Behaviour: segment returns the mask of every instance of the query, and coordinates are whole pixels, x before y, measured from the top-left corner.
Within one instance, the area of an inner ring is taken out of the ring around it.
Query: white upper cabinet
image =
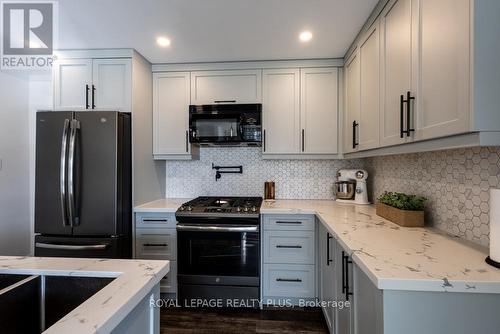
[[[345,78],[344,82],[345,88],[345,116],[344,149],[345,152],[351,152],[355,151],[359,148],[359,144],[358,140],[359,136],[360,101],[360,66],[358,53],[356,49],[347,60],[345,64]]]
[[[338,148],[338,68],[304,68],[300,70],[301,76],[301,138],[301,152],[308,154],[337,154]]]
[[[416,97],[416,129],[415,138],[419,140],[445,136],[469,131],[470,107],[470,34],[471,30],[470,21],[470,0],[420,0],[418,9],[419,23],[419,85]]]
[[[132,108],[131,103],[132,87],[131,58],[111,59],[99,59],[77,58],[75,59],[59,59],[54,62],[53,74],[54,84],[54,108],[59,110],[64,109],[68,110],[93,109],[111,109],[121,111],[130,112]]]
[[[191,147],[189,144],[189,113],[188,113],[190,102],[190,72],[170,72],[168,73],[154,73],[153,78],[153,155],[157,158],[165,158],[169,155],[175,157],[181,158],[190,154]]]
[[[414,95],[415,89],[412,79],[414,79],[412,57],[414,39],[412,35],[412,0],[391,0],[381,14],[380,19],[380,35],[382,47],[380,57],[380,72],[381,76],[380,87],[381,110],[380,115],[380,142],[381,146],[385,146],[398,144],[406,142],[408,137],[400,132],[406,129],[405,116],[403,107],[403,116],[401,113],[401,95],[406,99],[407,91]]]
[[[61,59],[53,63],[54,98],[54,109],[72,109],[76,110],[81,109],[89,109],[91,101],[90,91],[92,83],[92,59]]]
[[[366,35],[361,41],[359,48],[360,98],[359,133],[358,131],[359,148],[360,150],[375,148],[379,146],[379,89],[380,84],[379,67],[379,26],[376,22],[368,31]]]
[[[256,70],[233,70],[191,72],[191,104],[235,103],[261,103],[261,75],[262,71],[260,69]]]
[[[296,154],[300,153],[300,94],[300,72],[298,68],[293,69],[273,69],[263,70],[263,106],[262,110],[263,122],[263,153],[268,154]]]
[[[94,108],[105,109],[115,109],[121,111],[130,111],[131,107],[131,94],[132,90],[131,77],[131,59],[94,59],[92,63],[93,76],[92,89],[94,90],[92,99]]]

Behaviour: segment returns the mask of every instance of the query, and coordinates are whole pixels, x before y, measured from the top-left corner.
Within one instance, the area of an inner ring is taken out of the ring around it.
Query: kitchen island
[[[28,277],[25,281],[39,279],[41,283],[57,277],[60,283],[65,284],[65,278],[72,278],[107,279],[106,284],[99,288],[94,294],[53,324],[48,325],[44,333],[70,333],[74,334],[101,333],[127,333],[142,332],[159,333],[159,309],[152,306],[150,299],[159,299],[159,282],[169,271],[169,262],[154,260],[91,259],[77,258],[51,258],[0,256],[0,275],[6,277],[10,275],[24,275]],[[40,291],[50,296],[49,288],[42,287]],[[42,305],[40,315],[48,311]],[[46,320],[40,320],[42,324]]]

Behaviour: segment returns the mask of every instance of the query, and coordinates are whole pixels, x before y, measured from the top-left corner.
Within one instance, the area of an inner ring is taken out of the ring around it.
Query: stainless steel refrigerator
[[[36,171],[35,194],[35,256],[82,257],[105,258],[131,258],[131,238],[132,214],[131,183],[132,172],[131,157],[131,114],[112,111],[43,111],[36,114]]]

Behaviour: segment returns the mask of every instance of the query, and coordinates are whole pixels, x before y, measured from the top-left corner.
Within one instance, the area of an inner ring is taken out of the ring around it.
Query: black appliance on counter
[[[196,144],[211,146],[261,146],[262,137],[261,118],[262,104],[232,104],[194,105],[189,105],[189,112],[190,142]]]
[[[131,114],[112,111],[45,111],[36,113],[36,166],[35,201],[35,256],[107,258],[131,258],[132,197],[131,186]]]
[[[262,197],[199,197],[182,205],[176,212],[177,224],[178,270],[178,300],[181,305],[192,305],[193,300],[241,300],[252,308],[259,305],[249,305],[259,299],[260,279],[260,210]],[[227,302],[222,304],[227,307]]]

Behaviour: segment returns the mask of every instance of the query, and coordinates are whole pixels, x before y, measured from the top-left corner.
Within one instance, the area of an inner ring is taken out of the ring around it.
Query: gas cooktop
[[[236,216],[234,215],[248,217],[255,216],[260,214],[260,209],[263,199],[260,197],[200,197],[185,203],[176,211],[176,216],[199,216],[207,217]]]

